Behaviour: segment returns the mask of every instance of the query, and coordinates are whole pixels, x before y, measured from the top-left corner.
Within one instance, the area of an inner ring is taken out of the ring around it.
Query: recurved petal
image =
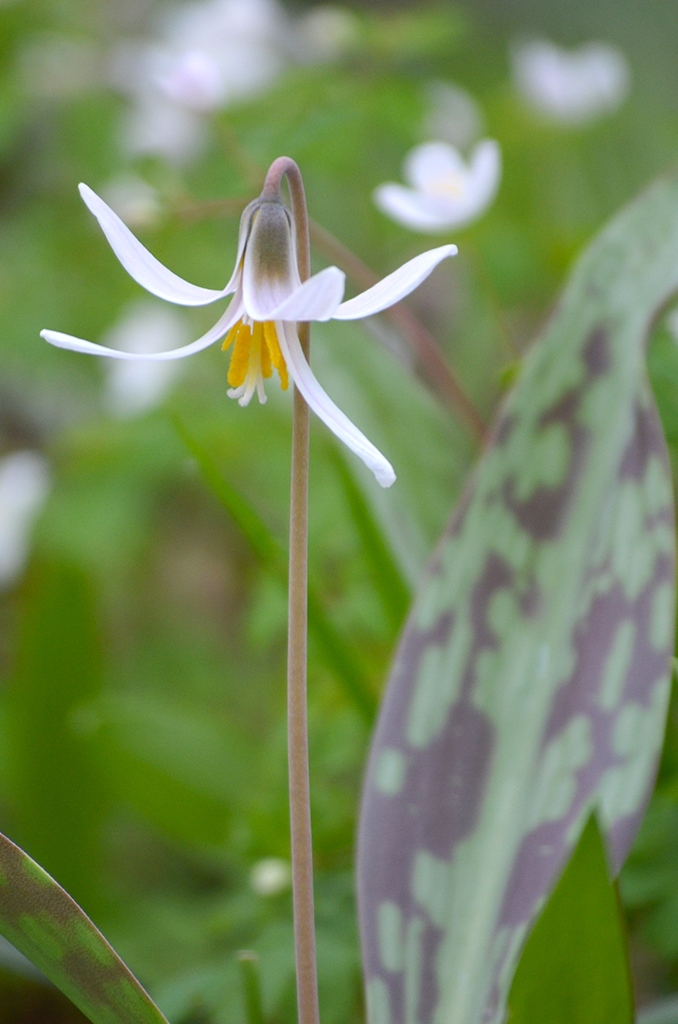
[[[437,196],[411,189],[396,183],[384,183],[375,190],[373,196],[375,204],[382,212],[401,225],[410,229],[424,233],[439,233],[447,230],[458,223],[457,211],[459,203],[442,196]]]
[[[165,361],[184,358],[204,349],[222,338],[242,315],[242,305],[233,301],[217,323],[204,335],[192,343],[182,347],[164,352],[146,353],[129,352],[110,348],[58,332],[47,330],[41,331],[41,337],[54,346],[78,352],[125,360],[150,361]]]
[[[340,305],[334,315],[334,319],[347,320],[361,318],[377,313],[401,300],[413,291],[432,271],[444,259],[458,253],[457,245],[449,244],[428,251],[415,257],[368,290]]]
[[[139,242],[122,221],[104,201],[85,184],[81,182],[79,189],[82,198],[99,223],[116,256],[130,275],[148,291],[163,299],[180,305],[197,306],[211,303],[235,290],[233,279],[224,290],[217,291],[196,286],[184,280],[165,267]]]
[[[305,282],[268,315],[270,320],[305,321],[326,321],[333,317],[343,297],[345,286],[345,274],[336,267],[328,267]]]
[[[296,386],[309,406],[315,413],[344,444],[357,455],[374,474],[377,481],[382,487],[390,487],[396,479],[395,473],[391,465],[384,457],[332,401],[319,384],[304,356],[294,322],[277,321],[276,326],[281,350],[288,368]]]

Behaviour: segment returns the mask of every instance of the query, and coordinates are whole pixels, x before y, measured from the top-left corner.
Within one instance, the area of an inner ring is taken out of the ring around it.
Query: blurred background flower
[[[37,452],[25,450],[15,452],[0,459],[0,588],[11,586],[22,573],[28,558],[32,527],[50,491],[51,475],[45,458]]]
[[[624,54],[617,48],[608,44],[589,42],[570,52],[548,41],[532,41],[513,45],[511,55],[514,78],[517,88],[528,104],[555,121],[574,124],[583,123],[617,110],[626,99],[630,88],[630,70]]]
[[[255,864],[250,874],[250,883],[254,891],[260,896],[275,896],[289,888],[292,881],[292,871],[290,862],[281,858],[274,858],[263,858]]]
[[[138,415],[160,404],[181,372],[181,363],[173,362],[111,360],[106,369],[105,404],[113,414],[121,417]],[[180,312],[150,300],[143,299],[135,303],[101,340],[102,344],[124,351],[136,353],[152,353],[180,347],[189,341],[187,325]]]
[[[477,144],[466,161],[456,148],[442,142],[426,143],[412,150],[406,158],[402,175],[411,187],[407,188],[395,183],[386,183],[375,189],[374,200],[380,210],[401,224],[414,230],[430,233],[438,233],[465,226],[482,215],[493,200],[498,189],[501,173],[501,153],[497,141],[486,139]]]
[[[132,106],[126,117],[123,133],[124,144],[131,156],[155,152],[172,160],[184,161],[195,157],[208,138],[202,115],[257,94],[273,82],[286,63],[288,27],[284,12],[275,0],[205,0],[165,9],[154,39],[121,44],[114,53],[110,81],[132,99]]]

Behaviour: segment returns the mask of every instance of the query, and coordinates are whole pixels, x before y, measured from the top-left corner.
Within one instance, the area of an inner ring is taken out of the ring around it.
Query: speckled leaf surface
[[[358,861],[359,906],[370,1024],[498,1024],[505,1019],[507,993],[528,928],[560,874],[593,806],[606,835],[610,861],[619,867],[635,835],[655,774],[668,699],[675,610],[675,550],[672,493],[666,448],[644,366],[645,343],[652,319],[678,286],[678,177],[664,178],[612,221],[581,258],[548,327],[530,353],[472,481],[435,554],[407,623],[386,692],[370,759],[361,814]]]
[[[0,835],[0,933],[22,952],[96,1024],[167,1024],[164,1017],[141,986],[91,921],[65,891],[35,862],[5,836]]]

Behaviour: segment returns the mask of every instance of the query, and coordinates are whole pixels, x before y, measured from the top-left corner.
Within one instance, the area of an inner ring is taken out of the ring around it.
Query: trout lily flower
[[[276,370],[284,390],[291,378],[310,408],[346,446],[361,458],[382,486],[388,487],[396,480],[392,466],[331,400],[314,376],[302,350],[297,327],[298,322],[357,319],[379,313],[412,292],[444,258],[457,254],[456,245],[447,245],[422,253],[363,293],[343,302],[345,275],[335,266],[328,267],[302,283],[298,269],[293,215],[280,199],[264,192],[242,214],[235,268],[230,280],[221,291],[191,285],[161,264],[135,237],[115,213],[87,185],[80,184],[80,195],[99,223],[119,262],[139,284],[156,296],[179,305],[200,306],[233,294],[230,304],[214,326],[200,338],[190,344],[167,351],[146,354],[113,349],[56,331],[41,331],[41,337],[57,347],[124,360],[175,360],[194,354],[225,338],[223,349],[233,346],[228,374],[229,396],[247,406],[256,391],[260,402],[265,402],[264,380]]]

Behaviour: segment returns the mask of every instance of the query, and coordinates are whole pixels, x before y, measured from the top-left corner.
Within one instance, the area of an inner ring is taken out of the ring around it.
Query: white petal
[[[232,280],[224,290],[218,291],[203,288],[190,284],[166,268],[140,243],[110,207],[85,184],[80,184],[79,191],[85,203],[97,219],[119,261],[131,276],[148,291],[163,299],[180,305],[195,306],[208,304],[232,292],[235,287]]]
[[[332,318],[343,297],[345,286],[345,274],[336,267],[329,267],[309,279],[270,313],[269,320],[306,321],[325,321]]]
[[[439,233],[459,225],[459,201],[440,195],[435,196],[394,183],[385,183],[377,188],[373,195],[376,206],[385,214],[404,227],[424,233]]]
[[[186,346],[163,352],[147,353],[129,352],[113,349],[58,332],[47,330],[41,331],[41,337],[54,346],[78,352],[125,360],[162,361],[184,358],[204,349],[222,338],[242,315],[242,306],[234,300],[213,328],[200,338]]]
[[[393,467],[332,401],[319,384],[304,356],[294,323],[277,321],[276,328],[281,350],[289,371],[302,396],[313,411],[346,446],[362,459],[365,464],[374,474],[381,487],[390,487],[396,479]]]
[[[491,203],[495,196],[500,182],[502,166],[500,145],[495,140],[485,139],[478,143],[471,154],[469,165],[468,192],[474,201],[472,205],[475,209],[474,216],[478,215]]]
[[[445,245],[418,255],[368,290],[340,305],[334,315],[335,319],[345,320],[361,318],[377,313],[399,301],[413,291],[432,271],[444,259],[458,253],[457,245]]]
[[[431,183],[444,178],[464,175],[467,169],[466,163],[458,150],[444,142],[431,142],[415,147],[406,158],[403,170],[403,175],[406,181],[416,189],[426,190]]]

